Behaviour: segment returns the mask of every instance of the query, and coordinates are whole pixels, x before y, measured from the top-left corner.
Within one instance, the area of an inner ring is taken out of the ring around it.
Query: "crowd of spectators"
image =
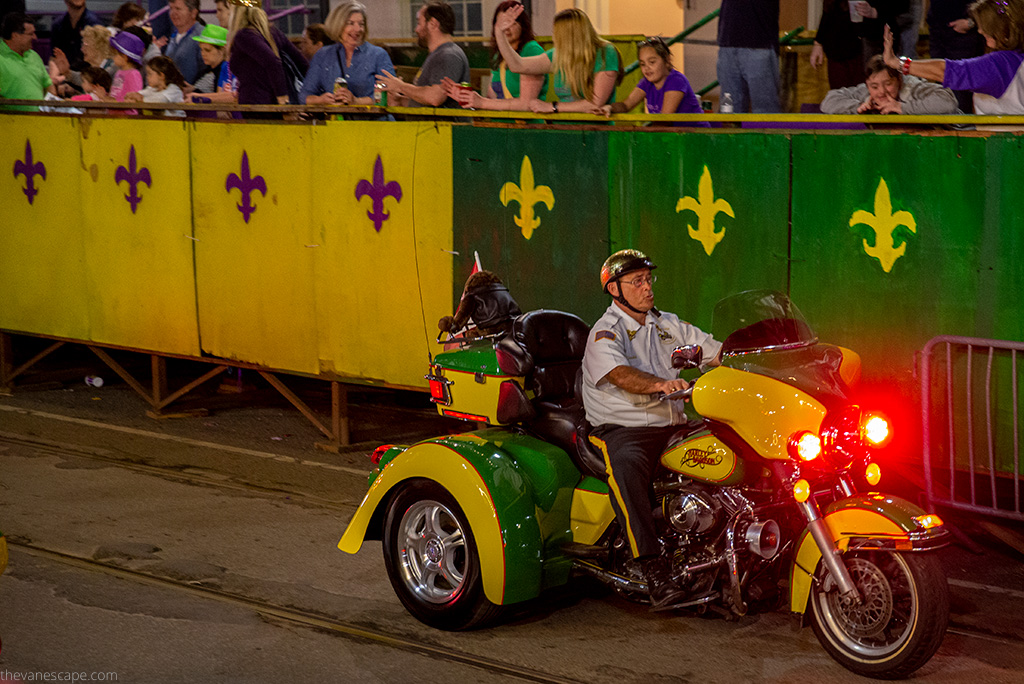
[[[432,0],[419,7],[414,34],[428,55],[411,82],[398,74],[387,50],[368,42],[370,18],[366,6],[354,0],[343,0],[322,23],[309,25],[295,43],[273,25],[257,0],[216,0],[216,24],[207,24],[199,14],[200,0],[165,0],[167,22],[161,27],[139,3],[128,1],[116,10],[110,27],[81,0],[64,0],[67,11],[53,24],[49,65],[32,49],[36,26],[24,12],[8,12],[0,24],[0,99],[67,99],[128,102],[344,105],[389,105],[607,115],[631,111],[642,103],[647,114],[701,114],[704,110],[685,75],[675,67],[666,41],[655,35],[636,44],[642,79],[621,103],[615,100],[623,75],[623,59],[616,46],[599,36],[585,11],[573,8],[556,13],[552,27],[552,48],[545,51],[536,39],[528,13],[518,0],[502,0],[493,13],[491,28],[491,77],[485,91],[473,90],[468,56],[454,39],[456,15],[450,4]],[[1024,0],[930,0],[928,13],[931,59],[917,59],[918,29],[922,19],[922,0],[825,0],[810,60],[815,69],[827,63],[830,92],[820,105],[824,113],[938,114],[967,113],[1024,114]],[[720,0],[717,71],[723,112],[780,113],[779,0]],[[280,117],[271,111],[248,114],[255,118]],[[362,118],[393,118],[376,110]]]

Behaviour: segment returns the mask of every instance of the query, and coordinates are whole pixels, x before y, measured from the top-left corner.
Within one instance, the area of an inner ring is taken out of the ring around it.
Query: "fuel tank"
[[[727,446],[708,431],[700,431],[669,447],[661,457],[661,464],[668,469],[695,480],[724,485],[732,485],[742,481],[745,473],[745,463]]]

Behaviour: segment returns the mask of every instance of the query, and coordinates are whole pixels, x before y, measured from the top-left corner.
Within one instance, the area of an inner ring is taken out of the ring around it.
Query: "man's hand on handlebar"
[[[667,395],[677,391],[689,388],[690,384],[689,382],[678,377],[677,379],[665,380],[659,383],[656,387],[657,391]]]

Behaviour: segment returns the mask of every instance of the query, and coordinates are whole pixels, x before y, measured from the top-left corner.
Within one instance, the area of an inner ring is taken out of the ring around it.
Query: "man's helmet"
[[[609,283],[629,272],[644,269],[654,270],[656,267],[645,254],[638,250],[632,249],[625,249],[617,252],[610,256],[604,263],[601,270],[601,281],[602,289],[607,293]]]

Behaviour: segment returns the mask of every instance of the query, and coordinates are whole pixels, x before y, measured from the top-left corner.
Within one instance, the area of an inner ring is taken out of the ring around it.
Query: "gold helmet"
[[[607,292],[608,283],[618,279],[623,275],[630,272],[643,269],[655,270],[656,266],[643,252],[633,249],[625,249],[612,254],[604,263],[601,269],[601,281],[602,289]]]

